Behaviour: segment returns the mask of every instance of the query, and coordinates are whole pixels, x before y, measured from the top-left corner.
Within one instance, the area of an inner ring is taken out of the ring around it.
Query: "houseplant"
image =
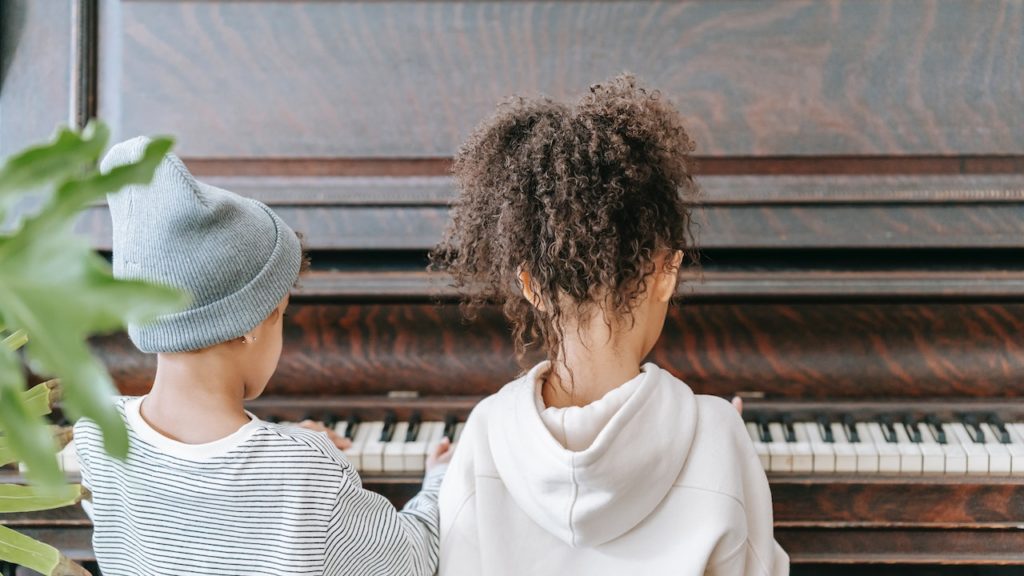
[[[154,138],[139,161],[101,173],[96,167],[109,139],[109,130],[102,123],[92,123],[81,131],[60,129],[53,140],[11,156],[0,171],[0,247],[0,349],[0,441],[9,461],[23,461],[29,486],[4,486],[8,499],[0,492],[0,513],[28,505],[48,507],[75,503],[84,495],[80,487],[68,486],[56,462],[57,440],[46,420],[33,390],[28,390],[23,360],[35,373],[59,378],[62,411],[70,419],[89,417],[101,427],[107,452],[116,457],[127,456],[127,431],[109,399],[114,389],[108,372],[88,348],[87,337],[120,329],[128,322],[140,322],[184,305],[184,296],[171,288],[140,282],[113,279],[108,262],[93,250],[87,240],[73,233],[77,214],[99,199],[128,185],[148,183],[173,142],[167,138]],[[45,574],[78,573],[62,562],[53,549],[8,530],[0,530],[0,560],[22,564]]]

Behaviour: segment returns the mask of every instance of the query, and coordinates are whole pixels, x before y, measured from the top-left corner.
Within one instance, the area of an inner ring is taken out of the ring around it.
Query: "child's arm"
[[[81,478],[80,482],[83,487],[91,492],[92,487],[91,482],[91,468],[89,451],[85,437],[85,426],[94,426],[87,420],[83,418],[78,420],[74,426],[73,431],[73,438],[79,438],[79,440],[74,442],[74,447],[79,465]],[[81,505],[88,518],[93,519],[91,496],[90,499],[82,499]]]
[[[741,419],[734,410],[723,410],[723,416],[727,417],[731,434],[739,449],[740,469],[743,480],[742,491],[742,517],[736,520],[745,532],[745,542],[723,558],[719,558],[707,570],[707,574],[718,576],[746,576],[750,575],[765,576],[785,576],[789,574],[789,556],[774,539],[772,498],[768,481]]]
[[[349,468],[347,479],[340,488],[330,522],[326,541],[325,576],[356,574],[403,574],[430,576],[436,572],[438,564],[439,532],[438,492],[447,466],[444,445],[433,458],[441,457],[443,462],[429,468],[424,480],[422,491],[399,512],[381,495],[362,488],[358,475]]]

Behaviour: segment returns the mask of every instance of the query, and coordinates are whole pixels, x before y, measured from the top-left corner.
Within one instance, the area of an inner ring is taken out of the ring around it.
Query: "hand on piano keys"
[[[330,415],[320,422],[308,417],[297,425],[316,431],[323,431],[345,455],[348,461],[362,474],[422,474],[434,466],[448,462],[464,426],[455,416],[449,416],[443,421],[424,421],[415,413],[406,421],[400,421],[394,414],[388,413],[383,420],[362,422],[358,417],[351,416],[343,420],[335,415]]]
[[[306,419],[299,423],[298,426],[317,432],[324,432],[332,442],[338,449],[343,451],[349,449],[352,443],[350,439],[337,433],[334,428],[329,427],[321,423],[310,419]]]
[[[883,475],[950,475],[1013,476],[1024,475],[1024,423],[1004,423],[994,414],[961,414],[952,419],[941,420],[933,415],[916,420],[908,415],[897,417],[889,415],[859,419],[845,414],[835,421],[823,414],[813,419],[796,420],[785,414],[770,418],[756,413],[747,415],[746,427],[764,469],[772,473]]]

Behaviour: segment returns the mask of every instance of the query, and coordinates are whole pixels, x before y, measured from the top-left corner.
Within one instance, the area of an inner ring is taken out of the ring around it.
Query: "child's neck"
[[[609,339],[606,331],[597,330],[598,334],[583,341],[574,328],[565,332],[563,358],[554,363],[542,389],[542,396],[546,407],[585,406],[601,398],[609,392],[640,374],[640,364],[646,354],[641,343],[630,337]]]
[[[215,356],[205,356],[200,353],[192,355],[159,355],[158,368],[152,389],[141,404],[141,414],[144,420],[157,431],[170,438],[187,444],[200,444],[215,441],[230,435],[251,420],[243,408],[244,392],[244,382],[228,362]]]

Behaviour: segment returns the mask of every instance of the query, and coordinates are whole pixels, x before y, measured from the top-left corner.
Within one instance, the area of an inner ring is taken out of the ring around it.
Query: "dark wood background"
[[[706,0],[683,2],[333,2],[133,1],[104,4],[116,13],[100,36],[101,80],[98,89],[99,114],[116,122],[122,134],[169,132],[180,136],[180,154],[197,158],[413,158],[449,156],[467,132],[500,99],[512,93],[547,93],[557,97],[575,95],[592,83],[624,70],[633,71],[677,101],[704,156],[928,155],[1020,154],[1024,151],[1022,94],[1022,6],[1019,1],[902,1]]]
[[[1024,378],[1024,0],[910,0],[470,1],[72,0],[60,3],[7,0],[0,7],[0,156],[46,136],[58,121],[79,124],[94,114],[111,124],[118,138],[169,132],[178,138],[177,151],[201,179],[267,202],[308,239],[315,269],[295,292],[280,366],[264,404],[383,406],[386,392],[415,390],[431,411],[460,411],[519,373],[506,325],[495,309],[467,323],[444,279],[424,273],[426,252],[441,235],[451,198],[450,157],[467,132],[504,97],[517,92],[571,98],[601,80],[628,69],[677,103],[699,147],[701,272],[689,272],[653,358],[702,392],[725,395],[740,391],[765,393],[767,407],[868,405],[878,409],[979,403],[1021,413]],[[840,565],[915,564],[1023,564],[1024,485],[1019,482],[772,478],[778,537],[806,573],[854,573]],[[135,351],[122,334],[94,342],[124,393],[145,392],[155,361]],[[57,517],[21,524],[88,556],[88,522]],[[100,250],[110,250],[110,215],[98,204],[83,217],[79,227]],[[414,484],[370,481],[369,485],[400,501]]]

